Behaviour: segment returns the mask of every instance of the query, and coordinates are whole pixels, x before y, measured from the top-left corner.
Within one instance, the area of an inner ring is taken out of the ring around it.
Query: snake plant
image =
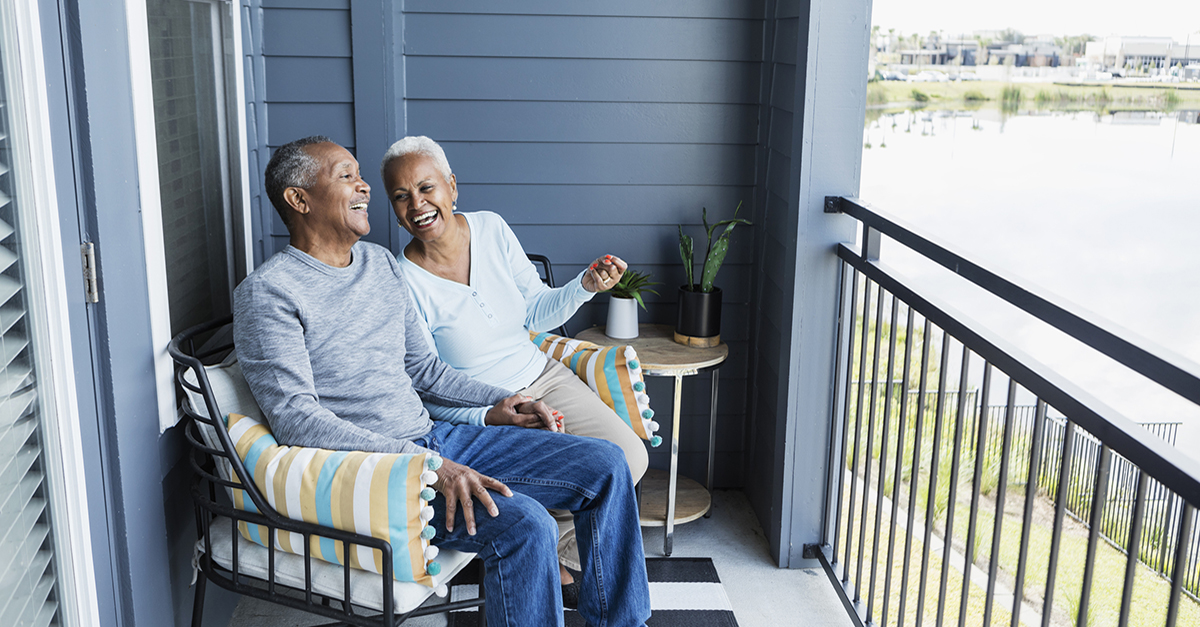
[[[750,221],[736,217],[743,202],[739,202],[732,219],[720,221],[710,226],[707,221],[707,211],[702,206],[702,221],[706,230],[707,242],[699,287],[699,292],[708,293],[713,292],[713,282],[727,254],[731,232],[739,224],[752,225]],[[680,253],[684,266],[688,289],[691,290],[696,284],[694,277],[694,243],[692,237],[685,234],[679,224]],[[722,225],[726,229],[713,241],[713,232]]]

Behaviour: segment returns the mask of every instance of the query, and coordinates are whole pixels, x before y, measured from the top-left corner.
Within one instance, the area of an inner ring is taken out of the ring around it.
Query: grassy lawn
[[[948,401],[937,465],[933,467],[933,407],[927,407],[919,450],[915,445],[915,405],[908,399],[909,421],[906,428],[898,497],[901,513],[910,505],[910,491],[915,486],[914,508],[918,525],[924,524],[929,501],[933,500],[933,526],[936,537],[943,537],[950,510],[949,481],[955,448],[953,412]],[[1053,624],[1072,625],[1077,615],[1087,547],[1087,527],[1067,516],[1064,520],[1052,612]],[[1028,449],[1016,442],[1009,470],[1000,545],[998,580],[1011,591],[1017,570],[1026,490],[1025,483]],[[1123,590],[1126,555],[1102,540],[1098,544],[1089,611],[1089,625],[1116,625]],[[1053,502],[1042,493],[1034,501],[1023,598],[1034,610],[1042,611],[1048,568],[1053,525]],[[982,456],[982,491],[975,534],[973,562],[982,572],[988,569],[996,511],[995,498],[999,481],[998,447],[989,447],[989,453]],[[1152,570],[1139,564],[1135,580],[1130,625],[1142,627],[1156,627],[1164,624],[1171,584]],[[960,447],[959,481],[953,504],[953,548],[965,553],[975,459],[973,440]],[[869,492],[864,578],[869,578],[872,554],[877,565],[875,613],[882,612],[884,574],[887,568],[887,539],[892,523],[890,506],[886,506],[881,523],[881,546],[877,554],[872,552],[877,493]],[[923,536],[918,536],[909,551],[911,561],[904,624],[915,624]],[[876,420],[872,447],[868,454],[866,428],[859,434],[860,458],[871,457],[870,485],[874,490],[880,485],[879,460],[884,451],[882,421]],[[942,565],[940,548],[931,556],[923,619],[936,622],[936,609]],[[905,531],[897,525],[892,585],[893,591],[888,610],[893,625],[899,602]],[[891,497],[896,479],[894,469],[899,422],[893,419],[887,439],[887,466],[883,481],[884,495]],[[946,619],[957,623],[961,594],[962,573],[952,565],[947,590]],[[972,584],[967,611],[967,624],[982,624],[984,591]],[[1200,625],[1200,606],[1185,595],[1182,600],[1178,625]],[[991,623],[1009,625],[1010,607],[994,607]],[[855,519],[852,561],[857,568],[860,520]],[[930,472],[937,474],[938,486],[932,497],[929,493]],[[855,516],[861,512],[864,495],[859,485]],[[919,461],[916,481],[911,477],[914,455]],[[843,491],[843,508],[849,507],[849,485]],[[988,441],[1001,437],[999,429],[992,429]],[[839,534],[844,552],[845,522]],[[893,415],[900,410],[900,402],[893,400]],[[852,412],[850,437],[854,438],[854,421]]]
[[[923,105],[944,108],[966,108],[984,106],[990,103],[1014,102],[1023,107],[1067,107],[1090,108],[1103,107],[1110,110],[1133,109],[1189,108],[1200,104],[1200,86],[1127,87],[1111,85],[1072,85],[1049,83],[1010,83],[994,81],[908,83],[903,81],[878,81],[868,84],[867,100],[868,106],[885,106],[889,104],[907,104],[917,102],[921,97],[914,94],[914,90],[929,98]]]
[[[881,616],[891,511],[889,505],[884,508],[878,551],[873,553],[872,539],[876,516],[874,493],[867,508],[867,533],[863,571],[864,587],[869,586],[872,553],[877,564],[874,618],[880,624],[897,625],[906,531],[897,524],[888,617]],[[1053,625],[1073,625],[1077,615],[1087,544],[1086,528],[1069,520],[1065,527],[1060,550],[1054,597]],[[1099,627],[1117,625],[1127,557],[1103,541],[1098,544],[1089,611],[1089,624]],[[1137,627],[1161,627],[1165,620],[1171,584],[1140,564],[1135,579],[1130,625]],[[1024,595],[1025,603],[1042,612],[1051,543],[1051,525],[1039,523],[1037,514],[1031,529]],[[998,580],[1011,591],[1018,563],[1024,499],[1009,492],[1002,526]],[[910,565],[903,625],[915,625],[924,535],[915,534],[909,551]],[[977,525],[975,566],[986,573],[994,525],[994,506],[988,499],[981,502]],[[941,547],[930,557],[922,624],[936,624],[941,572],[943,567]],[[958,624],[963,573],[953,565],[949,571],[944,618],[947,624]],[[970,625],[982,625],[985,590],[971,582],[965,622]],[[962,553],[968,528],[969,502],[961,502],[954,508],[955,548]],[[1200,625],[1200,606],[1184,594],[1182,598],[1178,625]],[[994,604],[991,625],[1010,625],[1011,607]],[[854,516],[855,545],[850,556],[854,570],[862,544],[859,534],[860,517]],[[845,526],[844,519],[840,536],[839,560],[844,556]],[[941,537],[944,524],[935,524],[935,535]],[[861,512],[862,493],[859,489],[856,512]],[[845,490],[843,506],[848,506],[849,491]],[[1032,621],[1032,616],[1022,616],[1024,622]],[[907,497],[901,497],[901,505],[907,505]],[[916,520],[924,517],[921,509]],[[1038,507],[1049,508],[1043,501]]]

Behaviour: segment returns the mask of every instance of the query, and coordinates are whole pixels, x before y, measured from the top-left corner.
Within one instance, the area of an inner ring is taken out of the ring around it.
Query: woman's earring
[[[404,228],[402,223],[398,217],[397,219],[397,223],[398,227],[402,229]]]
[[[456,211],[457,209],[457,205],[456,201],[452,201],[452,211]]]

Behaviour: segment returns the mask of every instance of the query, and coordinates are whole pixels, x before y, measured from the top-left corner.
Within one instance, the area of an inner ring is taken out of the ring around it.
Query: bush
[[[1178,105],[1181,101],[1181,99],[1178,95],[1175,88],[1171,88],[1163,95],[1163,105],[1169,109],[1172,109]]]
[[[963,100],[969,102],[980,102],[990,100],[983,93],[978,90],[969,90],[963,94]]]
[[[1010,112],[1014,112],[1019,109],[1021,103],[1023,98],[1020,87],[1010,85],[1003,88],[1001,95],[1001,107],[1002,111]]]
[[[874,105],[886,104],[889,100],[886,92],[880,85],[869,85],[867,92],[867,104]]]
[[[910,97],[916,102],[921,103],[925,103],[929,101],[929,96],[923,92],[917,89],[913,89],[910,93]]]

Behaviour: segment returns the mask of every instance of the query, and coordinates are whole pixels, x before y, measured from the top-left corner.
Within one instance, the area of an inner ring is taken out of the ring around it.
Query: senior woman
[[[420,314],[426,321],[429,339],[443,361],[480,381],[512,390],[561,410],[561,427],[566,433],[604,439],[619,445],[624,452],[635,484],[649,465],[645,447],[637,435],[570,370],[541,352],[529,339],[528,331],[547,331],[565,322],[596,293],[614,287],[627,267],[618,257],[602,256],[562,288],[545,287],[513,232],[500,216],[491,212],[457,213],[458,187],[442,147],[427,137],[406,137],[393,144],[382,159],[381,172],[388,198],[400,224],[413,238],[398,257]],[[580,571],[570,512],[553,512],[561,527],[560,562]],[[487,424],[483,408],[445,408],[426,405],[432,414],[451,421]],[[569,584],[572,576],[564,570],[564,584]],[[537,422],[523,426],[542,427]]]

